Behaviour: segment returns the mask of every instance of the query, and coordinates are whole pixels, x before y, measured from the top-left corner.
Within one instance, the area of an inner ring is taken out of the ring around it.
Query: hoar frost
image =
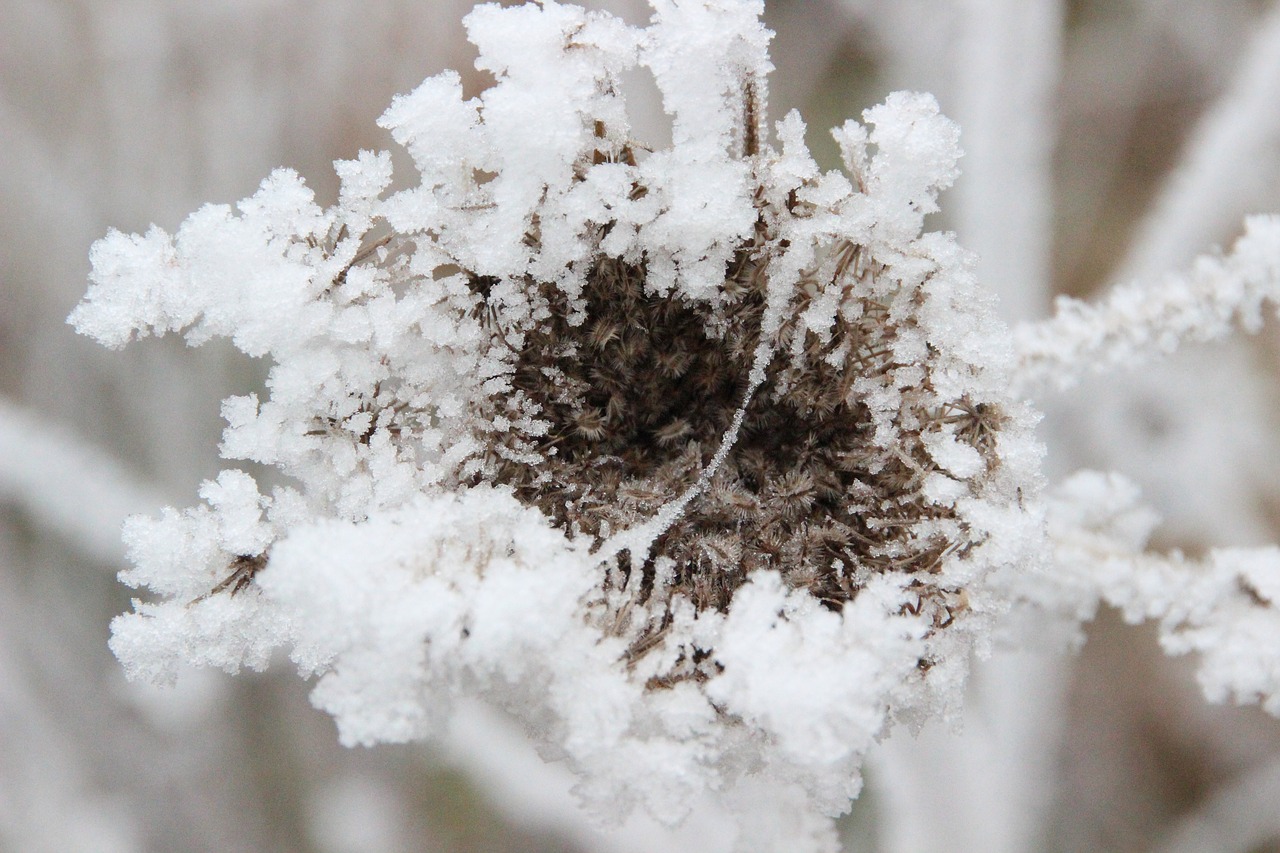
[[[338,162],[339,203],[323,210],[295,172],[278,170],[237,207],[206,205],[174,233],[111,234],[93,248],[92,289],[70,321],[110,347],[149,333],[182,332],[193,345],[224,335],[248,355],[269,357],[268,394],[226,400],[223,456],[273,466],[286,476],[266,494],[249,474],[230,469],[201,489],[202,506],[129,521],[130,583],[157,595],[114,622],[112,646],[131,674],[165,681],[183,664],[264,667],[275,649],[287,647],[348,744],[410,740],[443,730],[454,697],[477,696],[518,716],[543,746],[581,774],[583,795],[607,812],[641,803],[662,819],[679,820],[693,797],[763,778],[802,788],[812,809],[835,815],[858,793],[861,756],[892,724],[950,712],[960,695],[969,654],[991,634],[993,622],[1049,561],[1031,409],[1011,396],[1015,349],[951,235],[921,232],[938,194],[957,178],[958,132],[928,95],[899,93],[835,131],[846,171],[822,173],[809,154],[798,115],[765,126],[766,40],[759,2],[657,0],[647,28],[552,2],[475,9],[465,23],[495,86],[465,101],[457,73],[440,74],[393,102],[380,122],[414,160],[413,187],[394,192],[388,152]],[[633,138],[620,78],[636,67],[653,74],[673,126],[671,147],[652,151]],[[1084,616],[1100,594],[1073,596]]]

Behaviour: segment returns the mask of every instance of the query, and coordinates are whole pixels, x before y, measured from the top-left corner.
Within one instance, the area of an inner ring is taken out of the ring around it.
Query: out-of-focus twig
[[[964,0],[958,3],[960,29],[955,58],[957,85],[955,118],[964,129],[964,175],[956,184],[956,228],[962,242],[979,255],[979,273],[985,285],[999,293],[1002,311],[1008,319],[1030,319],[1044,314],[1049,303],[1052,191],[1053,101],[1060,71],[1064,9],[1059,0]]]
[[[1197,248],[1224,237],[1253,205],[1269,200],[1257,194],[1280,169],[1280,113],[1274,106],[1280,99],[1280,5],[1275,5],[1261,22],[1226,91],[1198,123],[1183,154],[1139,229],[1114,278],[1118,280],[1148,279],[1187,263]]]
[[[116,565],[124,556],[119,532],[122,521],[130,514],[154,510],[164,503],[155,489],[103,450],[91,445],[68,428],[0,398],[0,499],[18,504],[41,525],[63,536],[89,559]]]
[[[1280,799],[1280,760],[1273,759],[1234,778],[1179,822],[1156,849],[1160,853],[1246,853],[1280,839],[1280,814],[1274,806]]]

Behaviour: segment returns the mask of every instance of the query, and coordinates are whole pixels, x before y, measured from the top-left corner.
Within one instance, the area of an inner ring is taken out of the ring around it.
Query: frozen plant
[[[846,171],[821,172],[808,152],[799,115],[766,125],[767,38],[758,1],[657,0],[646,28],[550,0],[533,6],[479,6],[465,21],[494,86],[468,101],[456,73],[441,74],[394,101],[380,122],[408,152],[418,174],[394,190],[389,152],[338,162],[338,204],[322,209],[294,171],[278,170],[237,207],[206,205],[172,234],[110,234],[94,246],[91,291],[70,318],[78,330],[116,348],[138,335],[181,332],[192,345],[223,335],[248,355],[271,360],[266,394],[228,398],[222,455],[274,467],[284,476],[273,486],[232,468],[201,488],[201,506],[128,522],[129,584],[154,593],[113,623],[112,648],[132,676],[166,682],[185,664],[260,668],[285,647],[349,745],[409,740],[442,732],[458,697],[479,698],[518,717],[538,742],[581,776],[580,795],[601,814],[623,816],[636,804],[674,823],[702,796],[749,810],[763,784],[800,806],[811,848],[834,845],[830,823],[859,791],[862,756],[892,726],[956,713],[970,657],[1017,624],[1079,624],[1104,600],[1162,622],[1171,651],[1204,651],[1206,688],[1278,710],[1280,561],[1274,551],[1215,552],[1205,563],[1142,553],[1152,523],[1122,479],[1085,473],[1044,498],[1029,393],[1085,370],[1225,333],[1238,315],[1252,325],[1280,279],[1280,222],[1256,218],[1230,258],[1205,260],[1177,287],[1124,289],[1100,307],[1064,304],[1057,319],[1010,334],[973,278],[971,257],[947,234],[921,232],[940,192],[957,179],[958,131],[928,95],[898,93],[835,131]],[[632,137],[621,79],[633,68],[651,73],[672,123],[672,145],[653,151]],[[794,835],[771,842],[790,851],[806,846]]]

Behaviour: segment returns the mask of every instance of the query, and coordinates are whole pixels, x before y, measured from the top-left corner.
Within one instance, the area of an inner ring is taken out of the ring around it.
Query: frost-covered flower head
[[[112,647],[133,675],[165,680],[183,663],[261,667],[284,645],[349,743],[408,740],[438,732],[456,696],[474,696],[509,710],[582,776],[587,799],[679,820],[692,797],[758,776],[797,786],[815,809],[836,814],[857,791],[861,756],[892,722],[945,713],[959,694],[969,654],[1010,599],[1005,578],[1046,555],[1037,503],[1039,450],[1030,435],[1031,411],[1010,396],[1013,346],[950,234],[921,233],[939,193],[957,177],[958,133],[929,96],[900,93],[835,131],[846,169],[822,173],[808,152],[799,116],[766,126],[767,39],[759,2],[656,0],[648,27],[549,1],[533,6],[476,8],[465,23],[495,86],[467,101],[456,73],[441,74],[395,100],[380,122],[411,155],[417,174],[393,192],[390,154],[366,152],[338,164],[338,204],[321,209],[296,173],[279,169],[239,206],[206,205],[172,234],[110,235],[93,248],[93,286],[71,322],[110,347],[149,333],[182,332],[193,345],[225,335],[247,354],[271,360],[266,392],[226,400],[223,456],[271,465],[284,476],[267,494],[249,474],[231,469],[203,487],[198,508],[130,521],[131,582],[157,594],[114,623]],[[640,67],[653,75],[672,123],[671,147],[651,151],[630,127],[622,74]]]
[[[228,399],[223,455],[276,466],[289,480],[265,496],[249,474],[230,470],[202,489],[205,506],[129,525],[134,568],[125,578],[163,597],[116,621],[112,646],[133,673],[165,678],[180,660],[259,667],[283,643],[306,673],[320,673],[315,702],[335,715],[347,743],[427,736],[460,691],[516,711],[591,781],[583,790],[602,800],[640,801],[673,819],[691,794],[757,772],[800,781],[826,810],[840,810],[855,791],[859,758],[895,715],[930,713],[956,688],[975,626],[990,617],[981,579],[1025,550],[1008,535],[1036,475],[1026,416],[1005,394],[1008,341],[950,236],[920,233],[938,193],[956,178],[957,131],[928,96],[901,94],[836,131],[847,173],[821,173],[806,150],[800,117],[788,115],[771,143],[764,121],[767,34],[756,2],[657,3],[648,28],[554,2],[506,9],[482,5],[466,20],[495,86],[465,101],[457,74],[443,73],[396,100],[380,122],[408,149],[418,172],[411,188],[392,193],[390,155],[366,153],[338,165],[340,201],[322,210],[296,174],[280,169],[237,209],[207,205],[172,235],[111,235],[94,248],[94,286],[72,319],[80,330],[118,347],[135,333],[181,331],[194,343],[225,334],[249,355],[270,357],[269,396]],[[633,136],[619,79],[637,65],[652,72],[674,125],[670,149],[650,151]]]

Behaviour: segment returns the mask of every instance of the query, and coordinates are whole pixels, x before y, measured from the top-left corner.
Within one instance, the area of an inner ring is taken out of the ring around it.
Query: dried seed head
[[[957,514],[955,499],[938,499],[930,489],[943,478],[975,493],[998,466],[997,444],[1006,419],[999,404],[967,390],[949,400],[936,389],[954,382],[954,372],[935,383],[934,370],[943,361],[918,320],[928,279],[895,278],[869,245],[836,239],[816,252],[812,267],[800,274],[767,338],[764,378],[745,407],[737,437],[708,487],[692,499],[640,560],[642,573],[629,593],[644,598],[652,587],[654,559],[671,559],[677,568],[665,595],[690,599],[697,607],[724,608],[751,571],[773,569],[835,610],[855,596],[870,577],[885,571],[932,577],[946,558],[968,552],[980,539]],[[816,212],[814,204],[772,200],[764,187],[756,195],[758,225],[726,266],[721,291],[709,300],[696,300],[676,288],[651,286],[648,264],[597,251],[581,271],[582,288],[571,296],[558,284],[529,278],[503,283],[473,275],[470,288],[495,317],[493,357],[508,364],[511,389],[537,418],[549,422],[550,443],[540,443],[514,430],[492,432],[491,440],[506,446],[503,465],[490,467],[484,478],[511,486],[522,501],[537,507],[566,532],[596,540],[643,523],[698,482],[744,402],[766,317],[768,285],[780,248],[779,223]],[[976,451],[982,463],[960,476],[935,459],[939,436]],[[925,585],[919,597],[941,631],[955,592]],[[494,293],[524,292],[538,309],[509,324]],[[635,572],[628,568],[605,582],[628,586]],[[526,243],[536,249],[541,235],[531,230]]]

